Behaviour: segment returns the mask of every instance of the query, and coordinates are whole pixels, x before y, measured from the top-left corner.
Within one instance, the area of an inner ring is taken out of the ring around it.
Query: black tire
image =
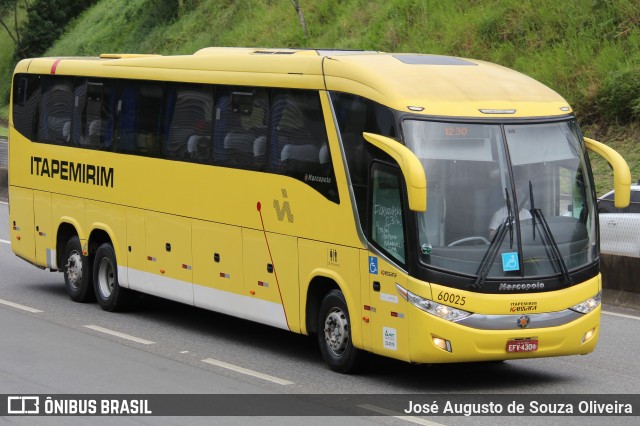
[[[322,356],[327,365],[334,371],[342,373],[354,373],[361,370],[366,365],[367,353],[353,346],[351,335],[350,319],[345,299],[343,293],[339,290],[331,290],[324,298],[321,304],[319,312],[317,336]]]
[[[63,260],[64,264],[63,267],[64,279],[67,292],[69,296],[73,301],[83,303],[95,301],[95,296],[92,281],[92,267],[90,258],[82,254],[82,248],[78,236],[73,236],[67,243],[65,247]]]
[[[116,256],[113,247],[108,243],[103,243],[97,250],[94,258],[93,273],[93,280],[96,298],[99,304],[103,310],[111,312],[121,311],[130,307],[131,296],[130,291],[119,286],[118,280]]]

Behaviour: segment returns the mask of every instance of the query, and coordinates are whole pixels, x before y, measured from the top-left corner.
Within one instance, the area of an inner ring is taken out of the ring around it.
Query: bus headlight
[[[428,313],[448,321],[456,322],[472,314],[466,311],[441,304],[414,294],[397,284],[396,283],[397,290],[402,297],[416,307]]]
[[[574,306],[570,307],[570,309],[584,314],[588,313],[592,311],[598,307],[601,303],[602,292],[598,292],[596,295]]]

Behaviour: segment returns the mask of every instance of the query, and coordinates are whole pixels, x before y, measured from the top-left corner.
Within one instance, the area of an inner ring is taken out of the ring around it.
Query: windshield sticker
[[[519,269],[518,252],[510,252],[508,253],[503,253],[502,256],[503,271],[507,272],[510,271],[518,271]]]

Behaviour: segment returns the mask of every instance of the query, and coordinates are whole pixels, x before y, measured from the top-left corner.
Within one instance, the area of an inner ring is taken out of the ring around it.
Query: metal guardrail
[[[8,165],[8,143],[7,139],[1,138],[0,139],[0,167],[6,168]]]

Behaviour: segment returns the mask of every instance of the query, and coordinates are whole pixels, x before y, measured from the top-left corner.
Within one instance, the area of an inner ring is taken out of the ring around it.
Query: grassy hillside
[[[324,47],[435,53],[483,59],[516,69],[541,81],[562,94],[574,107],[588,135],[598,138],[620,150],[632,164],[634,180],[640,178],[640,160],[637,153],[640,128],[632,123],[640,120],[640,13],[637,0],[586,0],[571,2],[559,2],[555,0],[459,0],[455,1],[421,0],[300,0],[308,28],[308,38],[303,35],[297,14],[290,0],[183,0],[183,8],[174,14],[161,5],[168,3],[161,0],[102,0],[69,25],[65,35],[48,51],[46,55],[94,55],[105,52],[130,52],[172,54],[188,54],[206,46]],[[3,56],[6,44],[0,45],[0,73],[6,61]],[[599,194],[611,186],[603,177]],[[595,165],[597,173],[608,174],[605,166]]]

